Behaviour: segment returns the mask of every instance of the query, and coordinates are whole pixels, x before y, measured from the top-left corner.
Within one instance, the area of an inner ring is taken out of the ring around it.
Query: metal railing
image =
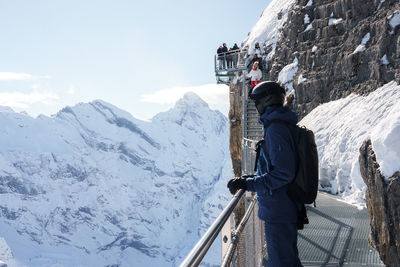
[[[242,141],[242,173],[246,175],[252,174],[254,173],[254,169],[256,157],[255,146],[258,141],[245,138],[243,138]]]
[[[231,263],[234,255],[235,250],[236,250],[240,235],[243,231],[249,219],[251,214],[253,213],[255,205],[256,205],[256,199],[257,198],[253,197],[250,204],[237,228],[232,234],[232,240],[230,244],[226,254],[221,265],[221,267],[226,267],[230,266]]]
[[[217,218],[198,242],[193,248],[184,260],[179,267],[198,266],[204,257],[210,247],[218,235],[224,225],[232,213],[241,198],[244,194],[245,191],[241,189],[237,192],[229,203]]]
[[[217,76],[226,76],[235,71],[243,70],[247,68],[246,63],[246,56],[247,50],[235,50],[233,51],[232,51],[215,55],[214,59],[215,71]]]

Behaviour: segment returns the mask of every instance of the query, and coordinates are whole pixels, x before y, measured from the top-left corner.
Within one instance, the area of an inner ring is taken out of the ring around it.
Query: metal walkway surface
[[[353,267],[368,266],[372,267],[377,266],[385,266],[381,261],[377,252],[368,244],[368,238],[370,231],[370,224],[367,209],[360,210],[353,206],[343,202],[337,197],[324,193],[319,193],[316,202],[318,207],[307,206],[307,212],[310,223],[302,230],[298,231],[298,244],[300,259],[304,266],[349,266]]]

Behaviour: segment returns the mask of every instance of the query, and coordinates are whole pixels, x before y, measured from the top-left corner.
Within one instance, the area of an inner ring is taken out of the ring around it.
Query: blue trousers
[[[296,224],[290,223],[271,223],[265,222],[265,234],[267,247],[268,259],[268,267],[302,267],[301,263],[298,256],[297,241],[297,228]]]

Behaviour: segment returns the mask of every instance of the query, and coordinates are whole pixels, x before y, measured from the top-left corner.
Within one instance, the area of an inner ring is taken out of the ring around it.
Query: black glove
[[[245,174],[247,175],[243,175],[240,177],[245,178],[252,178],[256,176],[252,174]]]
[[[232,179],[228,182],[227,186],[229,189],[231,193],[231,194],[235,194],[237,190],[242,189],[246,190],[246,179],[239,177],[235,177],[237,178]]]

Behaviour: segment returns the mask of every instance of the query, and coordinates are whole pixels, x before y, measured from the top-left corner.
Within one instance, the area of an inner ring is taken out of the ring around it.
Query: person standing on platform
[[[302,267],[298,254],[297,241],[297,232],[298,216],[304,205],[296,202],[289,197],[288,192],[289,185],[295,177],[296,167],[299,161],[296,153],[294,140],[286,123],[296,125],[298,121],[298,115],[288,108],[283,106],[285,95],[285,90],[278,84],[274,82],[268,81],[259,84],[255,87],[249,97],[255,102],[256,109],[260,115],[260,122],[264,127],[264,140],[258,144],[257,176],[251,177],[241,177],[232,179],[228,182],[227,186],[232,194],[235,194],[237,190],[241,189],[256,192],[259,207],[258,214],[259,218],[264,221],[268,258],[268,267]]]
[[[227,64],[226,59],[228,50],[227,45],[226,43],[223,43],[222,51],[223,55],[223,67],[225,70],[227,66],[226,62]]]
[[[233,47],[232,46],[233,58],[233,67],[236,68],[238,63],[238,55],[240,51],[240,48],[238,47],[236,43],[235,43]]]
[[[223,54],[222,50],[223,46],[221,44],[217,50],[217,55],[219,67],[219,69],[222,69],[223,65]]]

